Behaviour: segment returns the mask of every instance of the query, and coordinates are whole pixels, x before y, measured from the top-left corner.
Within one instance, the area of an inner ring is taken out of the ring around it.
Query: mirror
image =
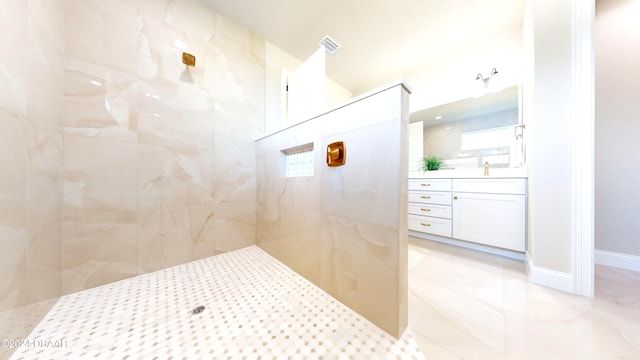
[[[520,119],[518,86],[513,86],[494,93],[489,93],[476,98],[470,98],[414,112],[410,116],[410,123],[422,122],[422,155],[412,153],[411,157],[434,156],[444,160],[442,169],[458,169],[482,167],[486,161],[492,167],[518,167],[523,165],[522,127]]]

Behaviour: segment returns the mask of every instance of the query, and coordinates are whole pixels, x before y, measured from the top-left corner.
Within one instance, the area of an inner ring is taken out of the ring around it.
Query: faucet
[[[487,160],[484,164],[484,176],[489,176],[489,164]]]

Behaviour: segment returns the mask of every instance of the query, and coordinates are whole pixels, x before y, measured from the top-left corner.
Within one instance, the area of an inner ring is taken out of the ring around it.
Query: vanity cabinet
[[[525,238],[526,200],[525,196],[526,184],[524,179],[453,179],[453,222],[452,237],[458,239],[521,252],[525,252]]]
[[[453,178],[451,179],[409,179],[409,230],[430,234],[521,252],[526,251],[526,178],[469,178],[461,179]]]
[[[447,237],[451,237],[452,233],[452,209],[451,205],[452,199],[452,186],[451,179],[410,179],[408,186],[408,200],[409,204],[408,209],[408,218],[409,230],[417,231]]]

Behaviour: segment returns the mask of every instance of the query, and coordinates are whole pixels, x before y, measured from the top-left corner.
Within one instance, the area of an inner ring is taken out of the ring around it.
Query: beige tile
[[[0,247],[2,250],[0,253],[0,279],[0,311],[11,309],[13,307],[24,305],[24,289],[23,285],[25,280],[26,267],[25,266],[26,259],[27,233],[26,229],[9,235],[4,235],[0,236]]]
[[[0,184],[0,225],[0,237],[10,235],[25,228],[26,224],[26,135],[24,127],[23,120],[15,116],[8,114],[0,106],[0,132],[3,136],[3,141],[0,142]]]
[[[26,302],[30,304],[58,297],[62,294],[62,281],[61,277],[62,263],[62,218],[54,218],[50,220],[29,228],[27,232],[28,236],[26,252],[25,286],[25,292]]]
[[[215,217],[213,204],[204,206],[163,208],[138,211],[138,220],[137,245],[136,249],[138,274],[143,274],[207,257],[214,255],[214,222]]]
[[[398,267],[397,231],[380,225],[354,221],[336,217],[326,217],[322,232],[321,283],[323,289],[391,334],[397,336],[400,324],[398,284]]]
[[[136,142],[137,137],[136,108],[135,100],[138,94],[138,85],[137,78],[133,75],[92,63],[72,58],[65,61],[64,87],[64,120],[65,134],[123,142]]]
[[[214,223],[215,253],[217,254],[244,248],[255,244],[256,234],[256,220],[255,213],[256,205],[254,201],[243,201],[241,202],[231,202],[219,203],[215,205],[215,219]]]
[[[418,263],[410,269],[410,323],[417,339],[421,340],[427,356],[431,353],[445,358],[451,354],[464,358],[480,359],[484,358],[529,359],[551,358],[572,359],[638,358],[640,354],[640,342],[635,334],[640,333],[640,309],[637,301],[640,290],[640,276],[633,272],[596,266],[596,298],[590,299],[531,284],[528,279],[522,262],[413,238],[409,249]],[[433,351],[430,342],[438,345]]]
[[[98,1],[64,0],[65,48],[66,56],[97,64],[102,64],[119,71],[135,74],[136,70],[137,42],[138,34],[138,19],[137,2],[122,0],[110,1],[108,4]]]
[[[279,241],[281,245],[280,261],[318,286],[321,282],[321,260],[320,255],[322,247],[322,230],[324,226],[322,215],[316,213],[293,208],[281,207],[282,216],[278,225],[282,231],[279,235]]]
[[[72,224],[63,224],[63,239],[62,274],[63,295],[109,283],[136,275],[136,226],[132,224],[115,224],[111,223],[99,224],[90,225]]]
[[[134,221],[137,202],[136,190],[137,186],[137,171],[136,164],[137,144],[87,138],[82,136],[70,135],[65,135],[64,144],[64,212],[65,222],[105,223],[104,216],[115,217],[119,223],[130,223]]]
[[[215,202],[255,201],[256,197],[256,188],[255,155],[251,154],[222,152],[215,151],[212,155],[212,165],[211,188],[213,192],[213,197]]]
[[[63,154],[63,135],[61,127],[48,125],[43,123],[31,123],[27,131],[26,182],[27,222],[28,226],[34,226],[53,219],[62,220],[62,209],[63,189],[62,176]]]
[[[27,108],[29,121],[34,122],[45,123],[58,126],[62,124],[63,91],[64,73],[64,51],[63,47],[64,37],[64,18],[62,2],[58,1],[35,0],[27,2],[28,10],[27,29],[28,42],[26,47],[27,59],[25,66],[27,70],[25,75],[28,100]]]

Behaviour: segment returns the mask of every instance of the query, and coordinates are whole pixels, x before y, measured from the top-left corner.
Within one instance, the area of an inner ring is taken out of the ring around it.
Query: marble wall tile
[[[31,0],[28,4],[28,39],[26,69],[26,84],[28,101],[27,105],[28,119],[32,122],[37,122],[60,126],[62,121],[63,80],[64,76],[63,69],[63,35],[64,27],[61,1]]]
[[[319,212],[318,209],[322,209],[322,192],[317,190],[322,188],[322,176],[296,177],[279,177],[278,195],[277,199],[279,206],[292,208],[302,210]],[[317,157],[321,151],[316,151],[315,168],[324,165],[324,156]],[[318,164],[319,162],[323,165]]]
[[[185,263],[194,260],[214,255],[214,205],[188,207],[186,206],[169,208],[165,207],[146,210],[139,210],[138,225],[137,261],[139,274],[145,273]]]
[[[7,236],[24,229],[26,225],[26,166],[25,162],[26,152],[26,138],[24,120],[16,116],[0,110],[0,134],[2,134],[2,140],[0,144],[0,186],[0,230],[0,237]]]
[[[190,145],[164,146],[138,144],[138,172],[137,176],[138,186],[137,193],[139,210],[155,209],[163,207],[169,207],[206,204],[212,202],[210,187],[210,160],[213,154],[209,151],[202,150]]]
[[[67,58],[65,62],[64,101],[64,121],[65,133],[73,135],[127,142],[135,142],[137,129],[134,102],[138,94],[138,87],[137,78],[133,75],[95,64],[72,58]]]
[[[150,80],[152,79],[175,83],[186,86],[202,87],[204,75],[208,69],[205,59],[212,48],[208,43],[209,39],[215,36],[215,12],[201,3],[194,1],[161,1],[157,2],[140,1],[140,31],[138,65],[138,73],[141,78]],[[181,55],[184,51],[196,56],[196,67],[188,68],[182,64]]]
[[[186,144],[209,150],[213,149],[214,111],[213,102],[204,91],[186,89],[169,84],[144,81],[139,82],[140,89],[137,99],[136,106],[138,118],[139,143],[156,145],[173,144]]]
[[[256,212],[256,243],[259,247],[267,252],[272,256],[278,259],[282,259],[282,228],[280,220],[280,209],[275,202],[270,204],[258,202]]]
[[[0,245],[2,249],[0,253],[0,272],[3,276],[0,276],[0,312],[18,306],[24,305],[24,299],[23,295],[24,291],[26,251],[27,241],[27,231],[25,229],[6,235],[0,235]]]
[[[136,161],[137,147],[136,143],[130,143],[91,139],[82,136],[66,135],[64,143],[64,209],[65,223],[103,223],[107,221],[122,223],[135,223],[135,213],[137,205],[137,174]]]
[[[63,295],[127,278],[136,275],[136,224],[121,224],[107,223],[85,224],[65,223],[63,227],[62,280]]]
[[[243,153],[221,152],[214,152],[212,158],[212,181],[211,186],[213,199],[217,203],[224,202],[255,201],[256,197],[256,172],[255,168],[256,164],[255,155]]]
[[[217,254],[242,248],[256,244],[256,207],[255,200],[251,201],[224,202],[215,204],[215,218],[214,227],[215,253]]]
[[[37,302],[55,298],[61,296],[62,282],[61,274],[62,258],[62,217],[51,219],[38,225],[30,227],[27,232],[26,264],[25,275],[25,294],[28,303]]]
[[[256,242],[263,249],[361,314],[392,335],[399,337],[407,326],[408,307],[407,267],[408,263],[406,203],[407,195],[407,141],[408,95],[401,87],[397,86],[326,114],[258,140],[256,146],[257,208]],[[314,147],[314,177],[285,177],[283,150],[312,142]],[[325,158],[326,145],[335,141],[345,141],[347,165],[339,167],[326,167]]]
[[[264,111],[265,63],[265,42],[260,37],[234,22],[218,14],[216,14],[216,33],[208,42],[214,48],[207,56],[208,70],[204,77],[204,86],[213,98],[230,103],[241,103],[261,114],[256,120],[263,133],[264,125],[263,115]]]
[[[106,2],[95,0],[64,0],[64,25],[65,51],[67,57],[79,59],[94,64],[100,64],[111,69],[135,75],[137,62],[138,6],[137,1],[117,0]]]
[[[323,231],[317,231],[326,227],[324,220],[320,213],[291,208],[281,207],[282,215],[279,225],[282,229],[279,240],[281,244],[281,253],[280,258],[282,262],[298,273],[317,285],[321,286],[321,257],[317,255],[321,253],[323,241]]]
[[[346,217],[361,221],[379,224],[389,227],[396,228],[398,223],[399,210],[398,193],[400,185],[399,175],[401,170],[398,156],[403,143],[400,136],[400,122],[396,120],[326,138],[322,143],[329,144],[335,141],[344,141],[347,155],[347,166],[331,168],[325,168],[322,173],[322,195],[323,213]],[[392,192],[387,189],[397,189]]]
[[[376,224],[359,222],[340,217],[329,217],[327,219],[327,230],[323,232],[321,275],[323,288],[347,305],[351,307],[389,333],[394,334],[404,331],[398,321],[399,299],[397,292],[398,280],[398,263],[397,230]]]
[[[21,310],[42,299],[57,298],[60,294],[60,234],[62,197],[59,185],[59,171],[61,164],[62,135],[61,128],[62,40],[61,3],[54,1],[33,0],[29,1],[6,1],[1,1],[0,30],[3,35],[0,40],[0,84],[0,179],[0,244],[3,250],[0,259],[0,311],[4,310],[0,316],[0,337],[4,339],[11,338],[23,338],[35,324],[26,322],[26,313]],[[35,234],[45,229],[47,234],[35,241]],[[34,268],[31,261],[38,257],[43,262]],[[47,254],[34,251],[36,242]],[[0,349],[2,358],[7,353]]]
[[[241,103],[233,103],[220,101],[216,101],[214,105],[214,134],[213,144],[216,151],[232,152],[237,153],[255,154],[254,140],[263,134],[263,125],[258,125],[259,119],[263,119],[263,111],[256,109],[247,108]]]
[[[28,226],[35,226],[47,221],[54,219],[61,222],[62,216],[63,187],[61,179],[63,160],[63,136],[62,127],[38,122],[31,122],[27,130],[26,175],[26,213]]]
[[[2,0],[1,3],[3,16],[0,16],[0,29],[3,35],[0,39],[0,48],[4,50],[0,56],[0,82],[2,85],[0,88],[0,117],[11,117],[24,118],[26,115],[27,101],[26,86],[26,68],[27,50],[24,44],[28,44],[27,29],[27,21],[28,17],[26,1],[20,1]]]

